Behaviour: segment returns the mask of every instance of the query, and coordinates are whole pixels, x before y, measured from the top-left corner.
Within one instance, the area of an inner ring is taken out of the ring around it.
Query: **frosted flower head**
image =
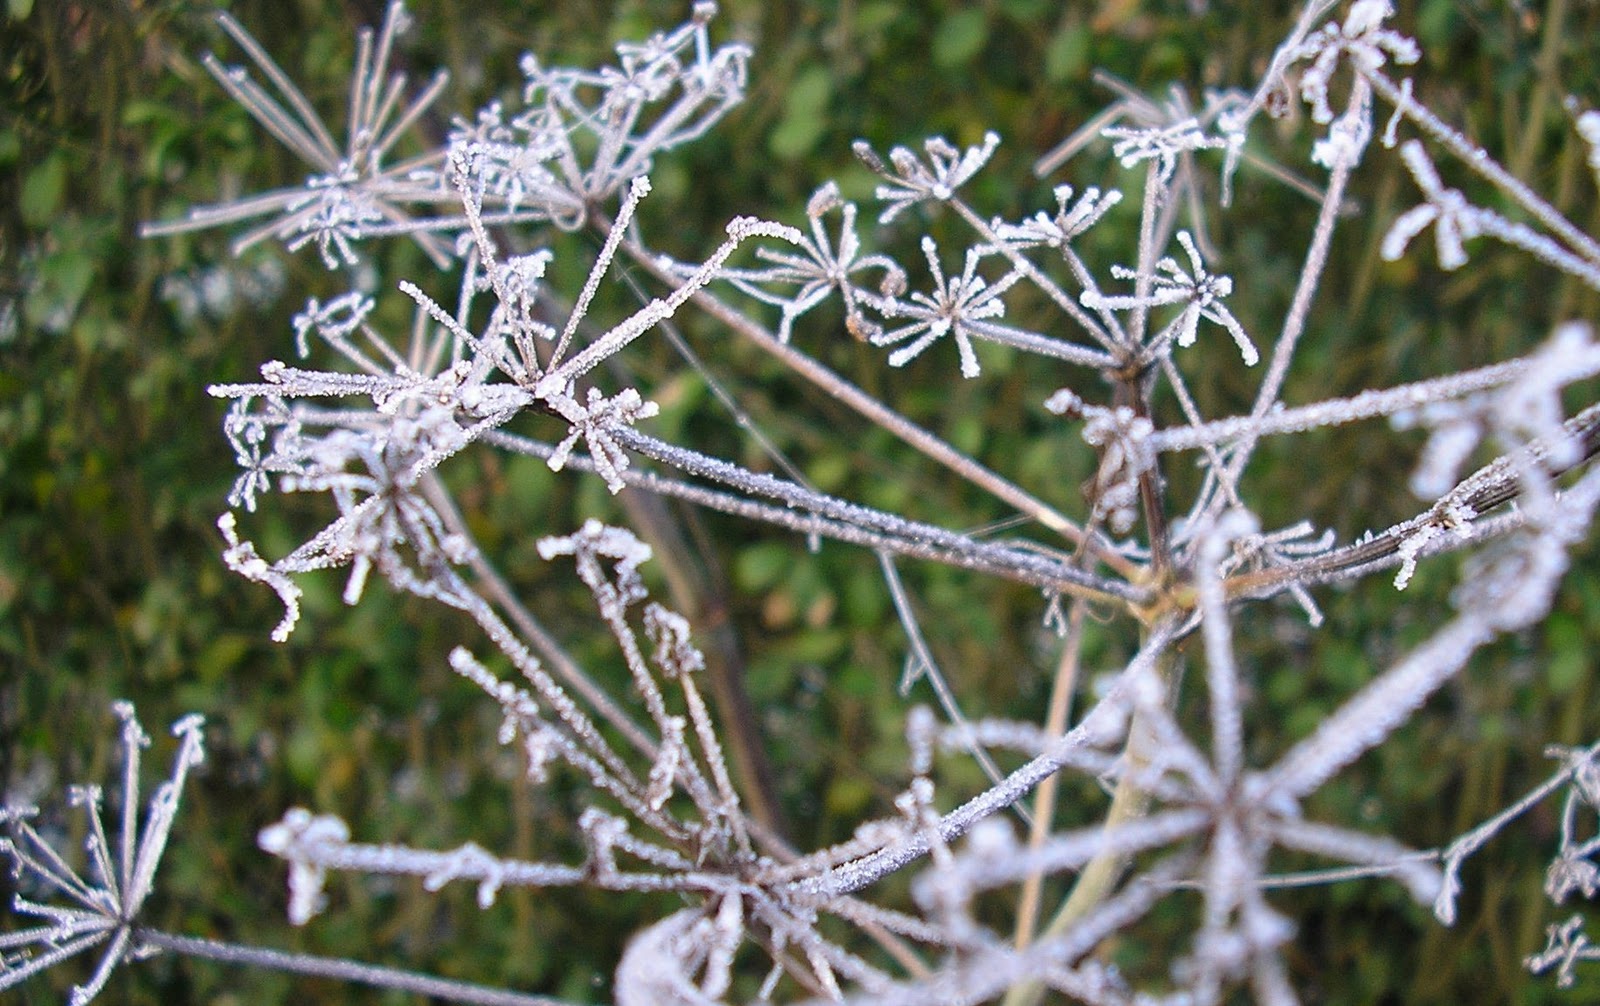
[[[1554,968],[1557,975],[1557,987],[1565,989],[1573,986],[1576,982],[1575,967],[1583,961],[1600,959],[1600,949],[1590,941],[1584,929],[1585,919],[1581,913],[1572,916],[1563,923],[1546,926],[1547,944],[1544,950],[1525,959],[1523,963],[1532,974],[1542,974]]]
[[[649,170],[654,156],[699,137],[744,98],[750,49],[739,43],[712,47],[708,28],[717,11],[715,3],[697,3],[688,23],[640,42],[623,42],[616,47],[618,65],[589,71],[545,67],[530,53],[523,57],[525,111],[512,120],[514,130],[537,151],[537,160],[549,160],[561,186],[582,205],[606,198]],[[580,147],[572,138],[579,132],[595,137],[590,165],[581,164]]]
[[[547,560],[568,554],[575,558],[580,576],[591,589],[599,591],[602,586],[610,588],[618,599],[626,604],[643,599],[647,594],[637,569],[652,556],[651,548],[626,529],[606,525],[590,518],[576,533],[566,536],[551,536],[540,539],[537,544],[540,556]],[[613,563],[614,581],[608,583],[601,567],[603,559]]]
[[[524,213],[531,219],[548,219],[565,229],[581,226],[586,206],[563,171],[560,157],[569,147],[566,124],[557,116],[532,111],[506,119],[502,104],[496,100],[480,110],[474,123],[457,118],[449,140],[450,162],[462,164],[479,198],[486,204],[496,205],[513,214]]]
[[[890,204],[879,216],[879,223],[886,224],[910,207],[926,200],[946,202],[989,161],[1000,141],[999,135],[991,131],[985,134],[981,145],[959,150],[942,137],[932,137],[925,141],[926,162],[906,147],[895,147],[890,152],[887,166],[864,140],[853,144],[853,151],[868,167],[889,182],[876,188],[876,197]]]
[[[203,762],[202,717],[190,714],[171,727],[179,742],[170,775],[153,793],[142,822],[139,818],[141,753],[150,743],[129,702],[116,702],[112,709],[122,722],[120,742],[123,768],[119,820],[109,830],[102,812],[102,787],[94,784],[70,787],[68,801],[86,815],[86,871],[72,866],[70,852],[54,847],[44,833],[31,823],[37,809],[9,804],[0,808],[0,823],[6,834],[0,838],[0,855],[10,859],[18,891],[11,904],[15,913],[40,919],[43,925],[0,934],[0,992],[12,987],[72,956],[103,946],[100,962],[89,980],[73,988],[69,1001],[75,1006],[87,1004],[101,992],[117,965],[144,955],[137,933],[140,912],[150,894],[177,812],[183,786],[191,769]],[[23,888],[39,891],[39,895],[23,896]]]
[[[1196,341],[1199,323],[1203,318],[1223,327],[1233,339],[1246,365],[1253,366],[1259,361],[1259,353],[1238,320],[1222,301],[1233,292],[1232,278],[1207,271],[1195,241],[1187,231],[1179,231],[1176,236],[1191,266],[1186,272],[1171,255],[1157,261],[1148,296],[1107,296],[1094,289],[1086,290],[1080,297],[1084,305],[1095,310],[1125,310],[1166,305],[1182,305],[1182,310],[1175,320],[1151,339],[1145,351],[1153,356],[1165,351],[1168,341],[1174,341],[1181,347],[1191,346]],[[1138,281],[1138,273],[1123,266],[1113,266],[1113,275],[1120,279]]]
[[[961,274],[947,276],[943,271],[934,239],[924,236],[922,246],[933,280],[932,292],[913,292],[908,301],[885,297],[879,307],[887,319],[911,319],[907,325],[871,333],[868,340],[875,346],[902,345],[891,353],[888,360],[890,366],[899,367],[916,357],[944,335],[951,335],[957,346],[962,376],[970,379],[979,375],[980,368],[972,343],[973,336],[982,337],[996,318],[1004,317],[1005,306],[1002,296],[1021,275],[1013,271],[992,284],[979,274],[978,266],[983,257],[983,249],[969,249]]]
[[[1427,200],[1398,217],[1384,238],[1381,248],[1382,258],[1391,261],[1399,259],[1412,239],[1428,226],[1433,225],[1440,267],[1450,272],[1466,264],[1467,256],[1463,242],[1481,235],[1484,230],[1485,212],[1473,206],[1459,190],[1445,187],[1421,143],[1412,139],[1401,146],[1400,155]]]
[[[1575,124],[1576,131],[1588,146],[1587,164],[1595,174],[1597,183],[1600,184],[1600,111],[1588,110],[1578,115]]]
[[[904,293],[905,277],[899,266],[885,255],[863,254],[856,227],[857,206],[841,199],[837,185],[830,182],[817,189],[807,204],[810,237],[797,233],[792,244],[799,253],[764,247],[757,248],[755,254],[766,265],[747,269],[725,269],[718,275],[739,289],[765,303],[781,307],[782,316],[777,332],[780,342],[789,342],[795,321],[837,292],[844,303],[847,326],[854,332],[867,332],[871,327],[861,315],[861,300],[871,298],[857,288],[854,275],[873,268],[882,272],[878,286],[884,297]],[[837,240],[828,235],[824,220],[836,208],[840,216]],[[799,287],[788,296],[768,289],[773,285]]]
[[[1069,389],[1061,389],[1044,402],[1047,411],[1066,418],[1086,420],[1081,434],[1084,441],[1101,452],[1099,471],[1086,489],[1093,499],[1093,513],[1096,520],[1105,520],[1115,534],[1125,534],[1131,530],[1138,517],[1139,480],[1155,468],[1156,453],[1149,440],[1154,428],[1151,421],[1128,407],[1108,408],[1087,403]]]
[[[571,426],[567,435],[556,447],[547,462],[552,471],[562,471],[580,438],[585,441],[591,459],[612,493],[619,492],[625,485],[622,474],[631,463],[617,437],[618,431],[659,414],[656,402],[643,400],[636,388],[626,388],[611,397],[604,396],[598,388],[589,387],[586,402],[580,403],[576,396],[564,390],[550,393],[545,400]]]
[[[238,399],[230,408],[223,425],[224,432],[235,452],[236,462],[242,470],[227,497],[229,506],[255,512],[259,494],[272,490],[272,478],[302,473],[305,456],[300,425],[281,397],[267,396],[257,408],[250,397]]]
[[[1191,117],[1171,124],[1133,127],[1109,126],[1102,130],[1102,135],[1113,141],[1113,154],[1126,169],[1148,161],[1154,161],[1157,176],[1163,185],[1171,181],[1181,157],[1199,150],[1229,148],[1225,138],[1208,135],[1197,118]]]
[[[313,858],[312,853],[329,848],[337,848],[350,839],[350,829],[339,818],[329,815],[315,816],[302,808],[293,808],[285,814],[283,820],[262,830],[258,837],[258,845],[263,851],[286,860],[290,863],[289,892],[289,918],[294,925],[304,925],[326,905],[326,899],[323,891],[327,869]]]
[[[1395,13],[1390,0],[1359,0],[1351,6],[1344,22],[1327,24],[1306,38],[1292,56],[1297,60],[1309,60],[1312,64],[1302,73],[1300,86],[1303,99],[1311,106],[1313,120],[1324,125],[1333,121],[1334,114],[1327,90],[1342,57],[1352,59],[1360,69],[1375,70],[1391,61],[1403,65],[1414,63],[1420,58],[1420,51],[1413,40],[1384,26],[1384,22]]]
[[[495,291],[497,303],[488,327],[489,334],[497,340],[519,346],[526,357],[531,355],[530,335],[547,342],[556,339],[556,330],[537,316],[537,308],[544,285],[545,273],[554,256],[545,248],[530,253],[511,256],[504,261],[487,263],[488,273],[478,278],[477,289]],[[537,366],[536,358],[525,360],[524,367]]]
[[[437,403],[438,395],[450,396],[452,370],[436,382],[374,394],[376,411],[350,414],[346,425],[314,431],[304,430],[289,410],[272,456],[252,463],[233,493],[249,504],[270,471],[278,471],[283,492],[326,492],[340,513],[333,522],[283,558],[268,563],[249,540],[240,539],[231,511],[218,521],[226,543],[222,558],[234,572],[272,587],[285,604],[285,618],[271,634],[276,641],[284,641],[298,620],[300,591],[290,574],[347,566],[351,569],[343,599],[354,605],[362,595],[369,574],[375,569],[399,589],[449,599],[457,588],[448,567],[466,560],[472,552],[460,535],[451,530],[417,487],[423,474],[471,441],[471,429],[460,426],[455,408]],[[234,414],[229,421],[246,429],[259,422],[263,428],[280,419]],[[485,419],[475,429],[495,425],[496,419]]]
[[[379,33],[364,27],[358,35],[357,64],[351,81],[346,142],[340,145],[304,95],[242,25],[225,12],[217,15],[218,22],[278,94],[259,83],[245,67],[225,66],[209,54],[203,59],[213,78],[267,130],[313,168],[304,185],[192,210],[183,219],[142,228],[145,236],[172,234],[235,223],[269,215],[277,217],[240,237],[234,244],[235,254],[268,237],[280,239],[293,251],[314,242],[329,269],[352,265],[359,259],[354,246],[364,238],[391,231],[409,233],[441,269],[450,262],[448,245],[421,225],[414,214],[453,202],[453,194],[432,176],[418,170],[438,160],[438,154],[390,166],[384,161],[399,141],[441,94],[448,77],[441,71],[412,101],[402,104],[406,75],[388,73],[395,42],[410,23],[402,3],[391,3]]]
[[[1000,240],[1018,249],[1043,246],[1062,251],[1075,239],[1099,222],[1111,208],[1121,201],[1122,195],[1117,189],[1103,192],[1097,187],[1090,186],[1074,201],[1074,189],[1069,184],[1055,187],[1054,194],[1059,208],[1053,217],[1041,211],[1017,224],[995,220],[991,226]]]

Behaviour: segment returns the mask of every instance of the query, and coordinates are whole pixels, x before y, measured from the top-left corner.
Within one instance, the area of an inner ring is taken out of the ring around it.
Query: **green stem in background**
[[[1136,711],[1130,724],[1118,781],[1103,824],[1103,831],[1108,834],[1146,815],[1149,803],[1148,794],[1135,782],[1149,762],[1154,742],[1143,719]],[[1064,932],[1107,899],[1113,892],[1127,865],[1127,856],[1107,849],[1089,861],[1080,873],[1069,894],[1038,939],[1047,940]],[[1002,1006],[1038,1006],[1045,987],[1035,980],[1014,985],[1002,1001]],[[1156,674],[1164,686],[1171,683],[1177,661],[1176,650],[1169,646],[1157,656]],[[1144,634],[1146,639],[1159,634],[1170,635],[1170,631],[1151,629]]]
[[[1553,82],[1559,89],[1558,71],[1562,47],[1565,41],[1566,0],[1553,0],[1544,14],[1544,31],[1539,52],[1533,63],[1537,79],[1533,94],[1527,104],[1520,141],[1509,152],[1507,168],[1516,177],[1526,181],[1543,146],[1540,135],[1546,127],[1546,112],[1552,93]]]
[[[1081,653],[1086,602],[1075,598],[1070,606],[1063,645],[1052,689],[1045,727],[1046,736],[1058,737],[1065,733],[1081,665]],[[1029,875],[1022,888],[1017,913],[1014,944],[1018,951],[1025,949],[1032,941],[1036,931],[1043,884],[1043,872],[1036,872]],[[1036,851],[1050,835],[1060,777],[1054,773],[1040,784],[1034,803],[1028,848]]]

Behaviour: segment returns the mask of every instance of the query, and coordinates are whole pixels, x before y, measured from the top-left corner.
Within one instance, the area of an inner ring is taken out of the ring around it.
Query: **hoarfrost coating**
[[[290,921],[303,926],[340,907],[327,882],[337,872],[415,876],[431,891],[465,880],[486,908],[508,887],[671,893],[674,910],[640,921],[612,977],[620,1003],[802,1000],[1033,1003],[1047,991],[1095,1004],[1298,1001],[1288,948],[1298,924],[1271,896],[1277,885],[1383,877],[1452,923],[1465,859],[1540,801],[1564,793],[1560,840],[1545,885],[1554,902],[1599,891],[1596,845],[1575,822],[1595,811],[1593,748],[1556,750],[1561,766],[1523,800],[1461,836],[1420,850],[1351,822],[1313,820],[1309,798],[1416,716],[1494,639],[1543,620],[1600,501],[1600,409],[1566,411],[1572,388],[1600,373],[1592,318],[1564,318],[1497,363],[1414,379],[1374,372],[1365,392],[1289,406],[1283,389],[1301,354],[1355,170],[1376,158],[1397,158],[1419,200],[1374,231],[1378,255],[1404,258],[1428,228],[1439,268],[1466,269],[1482,240],[1525,252],[1529,269],[1600,290],[1600,244],[1418,99],[1409,74],[1422,55],[1383,0],[1314,0],[1255,79],[1193,105],[1180,89],[1158,102],[1123,86],[1108,115],[1040,161],[1052,173],[1091,142],[1107,146],[1126,174],[1054,185],[1052,207],[1001,218],[976,206],[1002,138],[853,150],[877,178],[878,223],[915,232],[909,262],[872,246],[839,183],[818,179],[800,227],[739,215],[698,261],[653,246],[638,218],[660,159],[709,131],[745,94],[754,55],[742,43],[713,44],[716,6],[699,2],[684,25],[617,46],[615,66],[567,70],[525,55],[522,97],[456,117],[444,146],[395,165],[385,158],[441,97],[442,75],[413,98],[388,65],[408,18],[399,4],[359,39],[343,147],[269,55],[227,14],[218,21],[263,78],[207,61],[218,83],[313,170],[303,186],[206,207],[147,231],[159,235],[268,218],[236,241],[240,250],[271,236],[346,276],[368,243],[405,237],[460,281],[452,304],[410,279],[306,302],[291,333],[302,367],[271,360],[256,380],[211,388],[230,403],[223,428],[242,470],[219,521],[228,568],[277,592],[286,612],[271,637],[282,642],[304,621],[302,577],[347,569],[343,601],[355,605],[374,581],[465,613],[481,636],[448,654],[450,667],[498,708],[500,738],[535,785],[564,770],[585,787],[568,860],[519,857],[464,839],[449,849],[415,846],[373,824],[294,806],[258,838],[288,869]],[[664,548],[641,526],[523,527],[544,561],[573,565],[627,674],[619,689],[575,662],[501,576],[442,472],[469,450],[507,450],[622,492],[673,497],[826,542],[875,552],[906,643],[905,688],[927,681],[940,706],[905,710],[909,759],[893,800],[843,842],[797,850],[762,800],[760,775],[729,751],[727,700],[709,687],[695,619],[652,598],[644,570]],[[663,434],[662,409],[626,362],[641,341],[682,339],[673,322],[691,314],[770,355],[801,380],[1013,511],[1005,537],[950,527],[819,489],[758,433],[754,465]],[[1317,626],[1322,585],[1393,570],[1395,589],[1449,552],[1466,553],[1452,611],[1273,758],[1251,742],[1261,711],[1234,633],[1241,607],[1287,594]],[[0,938],[0,989],[103,942],[109,949],[72,1001],[93,999],[114,967],[148,949],[220,957],[200,942],[138,928],[188,767],[199,759],[199,723],[182,721],[179,766],[137,828],[138,725],[122,706],[127,773],[120,843],[105,835],[96,788],[74,791],[89,820],[90,877],[76,873],[16,807],[1,852],[77,907],[16,898],[14,909],[48,924]],[[1035,723],[965,715],[962,671],[937,667],[897,562],[944,564],[1032,586],[1061,651],[1051,702]],[[1081,440],[1092,478],[1031,492],[830,369],[811,341],[831,334],[889,351],[883,363],[939,385],[981,383],[996,369],[1035,368],[1064,387],[1017,410]],[[1263,439],[1376,420],[1428,429],[1400,522],[1342,543],[1308,519],[1270,526],[1245,474]],[[1315,128],[1302,153],[1318,213],[1310,234],[1271,234],[1302,265],[1281,317],[1234,313],[1249,276],[1218,273],[1197,174],[1218,161],[1225,203],[1262,112],[1286,116],[1297,95]],[[474,1003],[549,1000],[361,966],[342,972],[301,956],[230,950],[236,962],[327,974]],[[269,557],[242,527],[289,492],[325,495],[330,522],[298,546]],[[1088,616],[1125,628],[1131,659],[1109,672],[1072,721]],[[1186,936],[1150,966],[1121,972],[1104,959],[1115,941],[1137,940],[1156,911],[1188,912]],[[1567,985],[1596,954],[1578,919],[1556,924],[1526,965]],[[1207,416],[1191,384],[1195,359],[1213,357],[1253,389],[1248,410]],[[1094,824],[1057,827],[1056,790],[1067,775],[1099,782],[1110,794]],[[559,231],[594,237],[581,287],[557,291]],[[985,783],[940,780],[938,754],[977,760]],[[1271,872],[1279,849],[1333,864],[1297,878]],[[1164,476],[1177,452],[1194,452],[1202,477],[1181,491]],[[639,309],[612,318],[603,288],[638,283]],[[1070,893],[1041,925],[1045,879],[1061,878]],[[397,333],[376,306],[393,296],[415,320]],[[1087,250],[1089,231],[1126,242],[1108,262]],[[1596,112],[1574,117],[1595,167]]]

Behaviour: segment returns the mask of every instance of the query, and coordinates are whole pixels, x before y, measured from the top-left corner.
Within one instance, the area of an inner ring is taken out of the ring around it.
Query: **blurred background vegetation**
[[[249,379],[261,362],[290,353],[289,316],[331,282],[313,253],[228,255],[228,234],[140,242],[136,226],[230,194],[300,182],[304,170],[222,93],[197,62],[204,50],[237,60],[203,4],[189,0],[9,0],[0,31],[0,781],[58,806],[64,783],[104,777],[115,756],[108,702],[134,699],[165,763],[164,725],[190,709],[207,714],[211,760],[188,792],[155,907],[158,924],[181,932],[373,960],[598,1002],[627,933],[672,906],[576,893],[508,893],[482,913],[463,884],[431,896],[414,884],[335,879],[330,911],[302,931],[284,923],[282,870],[254,849],[254,834],[293,804],[343,814],[362,839],[449,847],[467,839],[517,855],[575,855],[566,834],[585,794],[570,781],[533,789],[494,742],[497,711],[445,667],[450,645],[480,643],[470,624],[374,585],[354,611],[339,604],[339,580],[312,581],[300,630],[284,647],[269,642],[277,600],[223,570],[214,523],[235,470],[208,382]],[[1253,83],[1287,26],[1290,5],[1154,2],[727,0],[716,34],[755,45],[750,99],[703,142],[662,159],[643,221],[670,252],[693,259],[736,212],[800,222],[806,196],[829,177],[864,202],[872,184],[848,152],[858,136],[881,149],[939,133],[969,144],[994,128],[1005,143],[968,195],[981,212],[1013,218],[1052,206],[1049,186],[1132,183],[1099,146],[1038,182],[1031,162],[1115,97],[1088,77],[1099,66],[1151,94]],[[895,692],[906,647],[871,554],[669,508],[658,517],[681,538],[668,558],[699,584],[702,630],[725,613],[791,837],[802,849],[840,838],[888,804],[905,777],[901,729],[908,702]],[[1542,747],[1600,737],[1600,576],[1586,547],[1545,625],[1497,644],[1418,718],[1317,796],[1309,812],[1433,847],[1491,814],[1551,770]],[[1375,242],[1415,191],[1394,158],[1377,157],[1356,176],[1361,215],[1346,223],[1286,397],[1292,402],[1446,372],[1523,353],[1566,317],[1600,318],[1595,299],[1519,255],[1482,245],[1460,274],[1439,273],[1426,241],[1401,263],[1379,263]],[[1308,1003],[1592,1002],[1597,976],[1567,996],[1519,964],[1571,910],[1549,906],[1539,888],[1558,822],[1551,802],[1468,864],[1462,921],[1445,931],[1388,884],[1370,881],[1273,897],[1301,926],[1290,960]],[[1594,234],[1596,198],[1561,99],[1600,105],[1600,5],[1424,0],[1399,17],[1424,46],[1418,91]],[[1281,601],[1248,608],[1236,633],[1254,692],[1252,751],[1265,764],[1446,615],[1457,562],[1437,560],[1400,596],[1386,579],[1316,593],[1329,618],[1319,632]],[[1091,462],[1081,439],[1039,406],[1055,387],[1084,378],[986,349],[981,379],[961,382],[939,348],[900,372],[839,333],[839,316],[819,310],[796,341],[885,400],[1057,505],[1075,507]],[[685,334],[750,415],[818,486],[960,528],[1008,515],[711,328],[686,319]],[[440,65],[454,73],[444,113],[468,113],[492,95],[514,93],[520,52],[579,67],[606,61],[612,44],[682,20],[684,3],[418,1],[399,59],[418,81]],[[534,608],[597,675],[620,681],[619,661],[567,570],[537,561],[533,540],[618,511],[595,479],[552,475],[539,463],[475,453],[448,470],[482,542]],[[901,563],[935,652],[972,713],[1040,718],[1055,660],[1038,593],[957,571]],[[1266,443],[1246,486],[1271,528],[1305,517],[1347,539],[1420,510],[1402,489],[1422,437],[1369,425]],[[1315,206],[1247,169],[1235,208],[1209,218],[1221,270],[1237,277],[1232,308],[1265,346],[1288,299]],[[379,0],[242,0],[227,6],[301,84],[338,133],[355,27],[382,20]],[[386,1002],[380,994],[163,958],[121,971],[106,1002]],[[662,433],[762,466],[695,373],[659,344],[630,360],[654,381]],[[1212,415],[1240,409],[1254,384],[1226,351],[1183,356]],[[326,519],[320,501],[273,497],[249,528],[271,555]],[[1182,911],[1108,951],[1136,974],[1182,945]],[[1257,131],[1256,152],[1303,166],[1309,127],[1294,121]],[[1092,233],[1087,256],[1102,269],[1131,255],[1130,212]],[[1091,628],[1088,669],[1114,669],[1131,646],[1128,625]],[[450,289],[412,250],[379,253],[379,275]],[[59,1002],[82,962],[10,994],[19,1003]],[[1063,800],[1062,822],[1092,820],[1104,806],[1091,785]],[[948,759],[939,776],[951,801],[980,782],[972,766]],[[586,270],[593,243],[572,237],[557,252],[568,275]],[[1167,472],[1179,501],[1196,478],[1178,460]],[[408,305],[389,294],[379,316],[404,324]],[[881,236],[902,249],[918,220]],[[959,230],[934,224],[952,258]]]

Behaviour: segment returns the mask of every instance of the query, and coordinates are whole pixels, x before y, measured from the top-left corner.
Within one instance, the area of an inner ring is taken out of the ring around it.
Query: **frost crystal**
[[[587,404],[581,404],[570,394],[555,395],[547,399],[552,408],[571,424],[571,430],[548,458],[548,467],[559,472],[565,465],[578,439],[585,440],[590,455],[611,492],[617,493],[625,486],[621,474],[629,467],[629,459],[615,438],[615,431],[656,415],[659,411],[656,403],[643,401],[636,389],[627,388],[610,398],[605,398],[598,389],[588,388]]]
[[[797,240],[798,255],[762,247],[756,250],[756,256],[770,264],[757,269],[724,269],[718,277],[731,281],[735,286],[759,300],[783,308],[777,335],[781,342],[788,343],[794,322],[837,290],[844,303],[847,323],[855,331],[862,331],[867,323],[861,317],[858,292],[851,276],[869,269],[882,270],[880,288],[885,296],[899,295],[904,289],[904,274],[890,258],[880,255],[862,255],[856,228],[857,206],[840,198],[837,186],[831,182],[818,189],[807,205],[811,235]],[[825,216],[837,207],[841,215],[837,243],[828,238],[823,222]],[[800,287],[788,298],[771,292],[765,287],[774,284]]]
[[[1155,162],[1157,176],[1163,184],[1171,181],[1182,155],[1208,149],[1222,149],[1228,146],[1228,140],[1207,135],[1196,118],[1191,117],[1168,125],[1127,127],[1111,126],[1104,129],[1102,135],[1114,141],[1113,153],[1125,167],[1130,168],[1147,161]]]
[[[1401,155],[1417,184],[1429,200],[1398,217],[1382,243],[1382,256],[1389,261],[1399,259],[1412,239],[1431,224],[1434,228],[1440,267],[1447,270],[1458,269],[1468,261],[1463,242],[1482,234],[1482,216],[1458,190],[1445,188],[1420,141],[1411,140],[1401,146]]]
[[[1073,202],[1074,190],[1069,184],[1055,187],[1054,193],[1058,206],[1057,213],[1052,217],[1041,211],[1017,224],[1009,224],[997,220],[993,225],[996,235],[1003,241],[1019,249],[1042,246],[1064,251],[1068,244],[1095,225],[1113,207],[1121,201],[1122,194],[1115,190],[1103,192],[1097,187],[1089,187]]]

